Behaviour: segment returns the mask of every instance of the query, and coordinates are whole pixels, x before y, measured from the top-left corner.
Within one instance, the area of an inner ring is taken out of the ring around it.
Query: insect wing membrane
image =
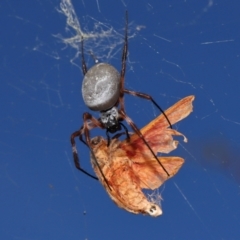
[[[142,159],[140,163],[133,163],[133,170],[136,176],[140,179],[141,179],[140,183],[140,187],[143,189],[149,189],[154,190],[158,188],[167,180],[171,177],[175,175],[184,163],[184,159],[179,157],[158,157],[159,160],[168,172],[170,176],[167,176],[166,172],[163,169],[156,160],[155,158]]]
[[[172,136],[183,136],[185,143],[187,140],[184,135],[173,129],[170,129],[167,121],[164,115],[162,114],[141,129],[141,132],[151,148],[155,153],[159,152],[164,153],[168,153],[177,148],[178,141],[174,140]],[[191,113],[193,108],[192,103],[194,99],[194,96],[189,96],[182,99],[165,111],[165,113],[172,124],[176,123],[186,117]],[[152,156],[152,154],[142,140],[137,134],[132,134],[130,140],[126,140],[121,143],[121,148],[127,152],[134,162],[138,162],[141,161],[142,152],[146,155]]]

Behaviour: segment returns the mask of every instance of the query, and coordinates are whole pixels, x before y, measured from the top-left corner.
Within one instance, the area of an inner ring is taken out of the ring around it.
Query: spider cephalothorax
[[[100,114],[100,120],[104,126],[107,130],[108,132],[113,133],[117,132],[117,131],[121,130],[121,126],[119,122],[119,116],[118,109],[116,107],[112,107],[112,108],[106,111],[101,111]]]

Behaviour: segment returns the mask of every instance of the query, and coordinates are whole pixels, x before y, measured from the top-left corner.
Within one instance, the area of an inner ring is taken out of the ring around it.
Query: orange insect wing
[[[153,190],[160,187],[165,181],[176,174],[184,162],[184,159],[177,157],[160,157],[158,158],[170,175],[169,177],[153,156],[142,140],[137,134],[132,134],[129,140],[121,141],[117,139],[112,139],[109,147],[105,138],[99,137],[92,138],[92,148],[99,165],[108,183],[108,186],[98,168],[92,156],[91,161],[95,172],[101,182],[111,198],[118,206],[130,212],[148,214],[152,216],[158,216],[162,214],[160,206],[150,199],[147,198],[142,191],[142,189],[149,189]],[[177,147],[178,141],[173,140],[173,135],[178,135],[183,136],[186,141],[186,138],[176,130],[170,129],[165,117],[161,114],[142,129],[141,132],[148,143],[155,153],[160,152],[167,153],[173,150]],[[190,96],[181,100],[164,112],[172,124],[176,123],[189,115],[192,110],[192,102],[195,96]]]
[[[141,159],[140,163],[134,163],[132,167],[135,174],[136,175],[141,179],[140,186],[141,188],[154,190],[154,189],[158,188],[168,179],[176,174],[183,164],[184,163],[184,159],[179,157],[159,157],[158,159],[167,171],[168,172],[170,176],[167,176],[166,172],[163,169],[156,160],[155,158]]]
[[[183,136],[185,143],[187,140],[184,135],[173,129],[169,129],[169,124],[163,114],[161,114],[140,130],[146,140],[154,152],[168,153],[177,148],[178,141],[173,140],[173,136]],[[191,113],[193,108],[192,103],[195,97],[193,96],[189,96],[182,99],[165,111],[165,113],[172,125],[186,117]],[[121,143],[121,148],[125,150],[128,154],[131,159],[137,162],[142,158],[139,159],[139,155],[143,155],[141,154],[152,156],[152,154],[139,136],[135,133],[131,136],[130,140],[126,140]]]

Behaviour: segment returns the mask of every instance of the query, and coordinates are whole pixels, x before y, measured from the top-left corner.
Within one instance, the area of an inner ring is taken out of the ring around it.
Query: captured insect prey
[[[154,190],[158,188],[167,180],[176,174],[184,162],[184,159],[180,157],[158,157],[158,159],[167,171],[168,175],[152,155],[151,152],[138,135],[139,134],[133,133],[128,140],[120,141],[117,137],[112,139],[109,145],[107,140],[102,137],[95,137],[91,139],[91,162],[95,172],[103,186],[111,198],[119,207],[136,214],[142,213],[155,217],[159,216],[163,213],[160,204],[152,198],[146,197],[142,190],[147,189]],[[186,137],[182,134],[175,130],[170,128],[168,122],[163,114],[156,118],[140,130],[149,145],[155,154],[160,153],[168,153],[177,148],[178,141],[174,140],[172,136],[182,136],[187,143]],[[195,96],[189,96],[184,98],[165,111],[165,113],[172,124],[176,123],[186,117],[191,113],[193,108],[192,103]]]

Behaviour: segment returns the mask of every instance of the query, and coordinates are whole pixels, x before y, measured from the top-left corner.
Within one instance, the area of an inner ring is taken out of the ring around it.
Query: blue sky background
[[[177,175],[161,188],[163,215],[158,218],[131,214],[117,207],[108,196],[100,184],[79,172],[74,167],[69,139],[71,133],[82,125],[82,113],[89,110],[84,106],[80,90],[82,79],[80,64],[75,43],[65,44],[61,41],[77,34],[74,30],[67,26],[65,16],[59,12],[61,2],[56,0],[31,1],[5,1],[0,2],[0,19],[2,31],[0,41],[1,60],[0,65],[1,132],[0,137],[0,239],[90,239],[239,239],[240,235],[240,149],[240,97],[240,32],[239,1],[214,0],[198,1],[160,1],[100,0],[96,1],[72,0],[82,31],[89,37],[86,43],[86,51],[92,50],[99,59],[110,63],[120,70],[125,17],[125,10],[129,11],[129,55],[125,82],[127,88],[151,94],[164,110],[187,95],[195,95],[194,112],[186,119],[173,126],[186,135],[189,141],[187,144],[181,141],[178,149],[169,154],[184,157],[185,164]],[[140,128],[160,114],[149,101],[126,96],[126,111]],[[82,143],[77,144],[82,166],[92,173],[88,150]],[[103,131],[93,131],[92,136],[101,134],[105,136]],[[92,59],[87,57],[88,67],[93,65]],[[94,38],[89,34],[95,34]]]

